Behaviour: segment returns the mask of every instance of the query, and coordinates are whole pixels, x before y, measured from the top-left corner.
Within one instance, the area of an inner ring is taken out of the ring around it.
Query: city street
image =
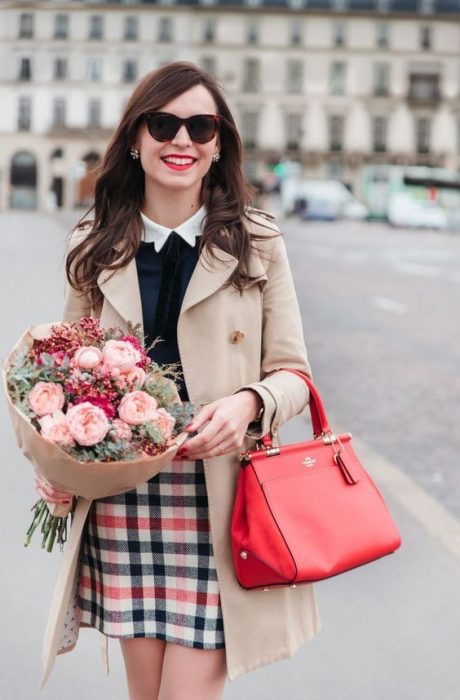
[[[321,391],[333,429],[352,431],[359,456],[382,490],[401,533],[404,545],[396,553],[373,564],[316,585],[323,630],[293,657],[247,674],[226,687],[225,700],[348,700],[456,700],[459,696],[460,636],[460,483],[459,474],[460,434],[460,235],[422,231],[398,231],[376,223],[308,223],[290,219],[279,224],[285,236],[303,319],[306,343],[316,384]],[[76,650],[57,659],[55,669],[45,689],[39,692],[42,636],[61,555],[58,548],[52,556],[40,550],[38,536],[27,550],[21,543],[30,518],[29,507],[35,500],[31,466],[16,447],[3,396],[0,407],[6,497],[3,504],[0,527],[4,566],[1,597],[2,649],[0,671],[2,700],[76,700],[83,695],[88,700],[128,700],[118,641],[109,640],[111,672],[106,678],[100,663],[98,632],[83,629]],[[3,291],[0,297],[1,361],[28,325],[60,320],[62,312],[64,240],[67,232],[78,217],[78,213],[1,212],[0,217],[0,260]],[[282,442],[305,440],[312,435],[306,412],[283,427]]]

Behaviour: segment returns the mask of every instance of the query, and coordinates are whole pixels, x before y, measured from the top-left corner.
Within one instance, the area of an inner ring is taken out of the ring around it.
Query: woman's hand
[[[68,504],[72,501],[73,495],[66,492],[56,490],[45,481],[35,469],[35,489],[42,499],[48,503],[63,504]]]
[[[217,400],[203,407],[199,413],[187,427],[188,432],[193,432],[207,423],[206,427],[197,435],[189,439],[178,452],[178,456],[190,460],[219,456],[240,448],[249,424],[256,419],[262,405],[262,400],[256,392],[251,390],[245,390]]]

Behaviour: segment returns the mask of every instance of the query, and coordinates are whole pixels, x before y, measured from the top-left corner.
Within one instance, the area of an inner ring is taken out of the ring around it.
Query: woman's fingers
[[[38,493],[45,502],[62,504],[63,503],[70,503],[73,497],[73,494],[55,489],[36,474],[35,483],[35,489]]]
[[[191,439],[190,441],[186,442],[179,452],[179,456],[184,456],[191,459],[196,459],[201,458],[205,453],[207,457],[209,452],[225,442],[229,438],[225,430],[221,429],[207,440],[202,441],[202,443],[189,446],[195,438]]]

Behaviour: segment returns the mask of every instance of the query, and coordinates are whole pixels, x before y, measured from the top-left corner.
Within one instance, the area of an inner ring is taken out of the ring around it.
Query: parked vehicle
[[[436,202],[428,200],[420,200],[414,199],[408,192],[400,192],[394,194],[389,201],[387,209],[387,217],[390,224],[397,227],[423,228],[444,230],[449,228],[449,220],[447,214]]]
[[[399,166],[382,164],[365,167],[361,174],[360,193],[369,210],[369,218],[389,220],[394,226],[428,226],[426,220],[432,221],[435,228],[460,228],[460,174],[444,169],[425,166]],[[448,221],[445,227],[443,221]]]
[[[318,220],[331,221],[344,218],[349,219],[365,219],[368,213],[367,208],[354,197],[344,184],[337,180],[300,180],[288,182],[287,187],[282,194],[282,200],[285,213],[295,213],[305,220]]]

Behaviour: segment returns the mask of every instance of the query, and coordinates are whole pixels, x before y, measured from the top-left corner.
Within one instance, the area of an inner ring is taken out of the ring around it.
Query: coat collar
[[[212,260],[207,252],[202,250],[190,280],[181,307],[180,316],[189,309],[215,293],[226,281],[234,271],[238,262],[237,258],[217,246],[213,246],[213,250],[217,258]],[[98,285],[104,296],[126,322],[131,321],[134,325],[139,323],[143,326],[143,319],[140,293],[136,262],[134,257],[127,265],[113,272],[109,270],[103,270],[98,277]],[[259,255],[255,251],[250,259],[249,274],[261,280],[267,280],[266,270]]]

